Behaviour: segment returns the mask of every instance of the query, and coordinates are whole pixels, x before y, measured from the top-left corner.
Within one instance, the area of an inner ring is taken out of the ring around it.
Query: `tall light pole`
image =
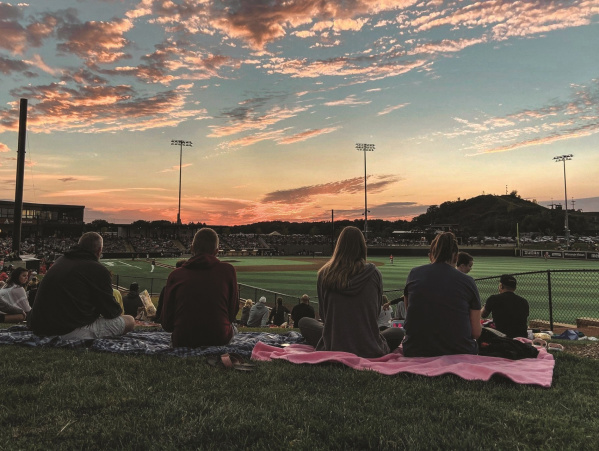
[[[367,187],[366,156],[366,152],[375,150],[375,145],[373,144],[357,143],[355,146],[356,150],[364,152],[364,183],[365,205],[365,209],[364,214],[365,218],[364,229],[364,234],[366,241],[367,239],[368,230],[367,225],[368,212],[367,205]]]
[[[177,226],[181,226],[180,210],[181,212],[181,188],[182,166],[182,150],[183,146],[187,146],[192,147],[192,141],[176,140],[171,140],[171,145],[180,145],[180,161],[179,194],[178,212],[177,217]]]
[[[566,174],[566,169],[565,162],[572,159],[573,155],[571,153],[567,155],[563,155],[554,157],[553,160],[556,162],[563,162],[564,179],[565,201],[565,230],[566,248],[569,249],[569,236],[568,213],[567,193]]]

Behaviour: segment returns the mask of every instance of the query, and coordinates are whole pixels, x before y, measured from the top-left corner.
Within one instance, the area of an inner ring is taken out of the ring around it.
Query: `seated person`
[[[471,271],[473,264],[473,257],[469,254],[465,252],[458,252],[458,256],[456,264],[456,269],[465,274],[467,274]]]
[[[377,358],[389,353],[400,345],[404,336],[403,330],[399,328],[388,328],[381,332],[377,325],[383,293],[382,275],[373,263],[366,263],[366,244],[363,233],[357,227],[349,226],[343,229],[339,237],[332,257],[318,272],[317,287],[319,303],[319,313],[322,323],[312,318],[302,318],[299,324],[300,330],[307,343],[319,351],[338,351],[351,353],[363,358]]]
[[[400,320],[404,320],[406,315],[406,311],[405,306],[404,297],[402,294],[402,296],[395,299],[391,301],[387,301],[383,306],[384,307],[389,307],[392,305],[397,305],[396,311],[395,314],[394,319]]]
[[[379,327],[379,330],[384,330],[389,327],[391,322],[393,318],[393,311],[389,305],[388,299],[386,295],[382,295],[382,303],[380,312],[377,323]]]
[[[497,329],[510,338],[521,337],[527,338],[527,334],[529,310],[529,305],[527,300],[515,294],[517,283],[515,277],[508,275],[503,275],[500,277],[499,294],[491,295],[487,300],[485,305],[482,310],[482,317],[485,318],[492,314],[493,321]]]
[[[121,308],[114,298],[110,272],[99,261],[103,245],[103,238],[93,231],[83,234],[77,245],[68,251],[51,266],[40,283],[33,308],[28,316],[28,324],[34,333],[41,336],[53,336],[57,335],[66,340],[79,340],[120,336],[134,329],[136,320],[131,316],[125,315],[121,316]]]
[[[240,320],[240,324],[243,326],[247,326],[247,323],[249,318],[251,307],[253,306],[253,302],[251,299],[247,299],[242,310],[242,312]]]
[[[122,295],[120,291],[116,289],[113,289],[113,295],[116,301],[119,305],[121,309],[121,314],[124,314],[124,310],[123,301]]]
[[[20,267],[16,267],[11,273],[4,286],[0,290],[0,314],[4,317],[0,317],[1,322],[17,322],[24,321],[28,313],[31,309],[25,288],[28,281],[28,273],[27,269]]]
[[[235,268],[228,263],[222,262],[217,258],[219,238],[215,231],[209,228],[202,228],[195,234],[192,244],[192,257],[169,275],[166,285],[161,316],[161,323],[165,331],[173,332],[171,338],[173,347],[186,347],[215,346],[228,344],[237,332],[234,324],[239,308],[239,295]]]
[[[308,295],[304,294],[300,299],[300,303],[294,306],[291,312],[291,317],[293,321],[293,327],[298,329],[299,325],[299,321],[304,317],[315,318],[315,312],[313,307],[309,303],[310,299]]]
[[[266,327],[268,323],[269,314],[269,310],[266,306],[266,299],[263,295],[256,304],[251,307],[247,324],[248,327]]]
[[[457,240],[452,232],[445,232],[437,235],[431,244],[429,256],[432,263],[411,269],[404,290],[404,297],[407,313],[404,325],[406,337],[403,343],[404,355],[408,357],[427,357],[457,354],[478,354],[478,346],[476,340],[481,335],[480,313],[481,305],[478,289],[473,279],[455,268],[458,251]]]
[[[139,286],[137,282],[130,283],[129,291],[126,296],[122,299],[124,313],[131,316],[136,317],[138,313],[138,309],[143,306],[143,302],[140,297],[139,292]]]
[[[277,300],[277,305],[272,309],[269,317],[268,322],[274,324],[272,325],[281,326],[285,321],[285,314],[289,314],[290,312],[287,307],[283,306],[283,300],[279,297]]]

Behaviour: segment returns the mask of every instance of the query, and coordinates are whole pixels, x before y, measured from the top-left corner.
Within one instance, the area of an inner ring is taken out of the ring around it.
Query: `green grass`
[[[597,274],[571,274],[563,275],[553,273],[552,296],[554,308],[554,321],[574,324],[576,318],[585,316],[596,317],[599,306],[599,291],[597,287]],[[476,257],[473,268],[470,274],[475,279],[500,275],[504,273],[520,273],[551,270],[599,269],[599,262],[593,261],[565,260],[548,260],[533,258],[507,257]],[[238,281],[243,284],[293,296],[297,298],[305,293],[316,299],[316,270],[294,271],[276,271],[266,270],[252,272],[237,271]],[[127,288],[131,282],[137,281],[143,289],[151,289],[155,293],[159,292],[170,272],[167,268],[156,267],[155,273],[150,273],[149,263],[123,260],[104,261],[115,274],[119,274],[120,285]],[[384,291],[390,291],[389,296],[393,298],[401,294],[409,271],[414,267],[428,263],[427,257],[396,257],[392,266],[387,257],[371,257],[370,261],[378,262],[383,277]],[[531,319],[549,319],[547,283],[547,275],[544,273],[519,276],[519,286],[517,293],[528,299],[531,307]],[[227,257],[222,259],[239,268],[298,264],[297,258],[269,257]],[[489,295],[497,293],[498,279],[478,282],[482,303]],[[269,303],[273,303],[275,295],[251,289],[243,289],[242,296],[254,299],[266,294]],[[315,261],[310,257],[306,257],[302,263],[308,266]],[[165,259],[161,262],[174,265],[177,259]],[[292,298],[286,298],[285,302],[290,306],[296,301]],[[153,281],[147,277],[154,277]]]
[[[551,389],[517,385],[500,378],[494,378],[489,382],[465,381],[452,375],[432,378],[408,375],[384,376],[374,372],[356,371],[340,365],[294,365],[287,362],[258,362],[254,373],[228,372],[210,367],[200,358],[130,356],[58,349],[32,349],[5,345],[0,349],[2,389],[0,441],[2,449],[296,449],[305,450],[330,449],[587,449],[599,440],[599,423],[596,406],[598,361],[579,358],[565,353],[557,355],[554,383]]]

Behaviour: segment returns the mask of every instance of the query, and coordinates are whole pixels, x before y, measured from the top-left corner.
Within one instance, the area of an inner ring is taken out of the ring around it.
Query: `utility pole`
[[[24,98],[20,98],[20,105],[19,127],[18,136],[17,167],[13,221],[13,237],[12,248],[14,257],[20,260],[20,248],[21,238],[22,216],[23,200],[24,178],[26,139],[27,109],[28,100]]]
[[[563,155],[554,157],[553,160],[556,162],[563,162],[564,183],[565,199],[565,225],[564,230],[565,228],[566,249],[570,249],[569,242],[569,237],[570,233],[568,221],[568,214],[567,193],[566,170],[565,162],[572,159],[573,155],[568,153],[567,155]]]
[[[367,222],[368,218],[367,197],[367,189],[366,152],[375,150],[375,145],[373,144],[357,143],[355,146],[356,150],[364,152],[364,183],[365,205],[364,214],[365,218],[364,227],[364,236],[367,241],[368,235],[368,231]]]

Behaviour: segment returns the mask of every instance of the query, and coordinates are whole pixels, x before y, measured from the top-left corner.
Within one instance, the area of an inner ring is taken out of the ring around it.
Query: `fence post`
[[[150,297],[153,293],[153,278],[151,278],[150,293]]]
[[[550,328],[553,332],[553,316],[552,295],[551,275],[551,271],[547,270],[548,295],[549,301],[549,314]]]
[[[116,280],[116,287],[118,291],[119,288],[119,276],[117,273]]]
[[[254,299],[257,304],[258,301],[257,292],[257,288],[254,289],[255,292]]]

